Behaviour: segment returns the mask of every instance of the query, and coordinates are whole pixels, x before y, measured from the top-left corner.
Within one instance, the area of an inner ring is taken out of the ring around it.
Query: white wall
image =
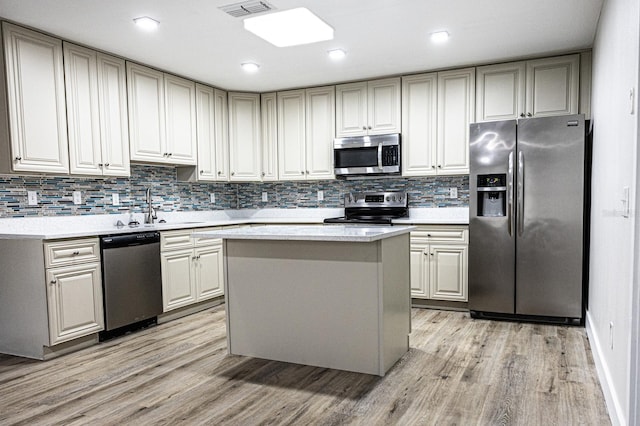
[[[591,229],[590,287],[587,313],[587,328],[610,414],[614,424],[630,424],[630,390],[632,319],[632,301],[636,255],[635,227],[637,219],[634,207],[628,219],[622,216],[623,187],[630,187],[631,206],[635,206],[637,187],[638,101],[634,101],[636,113],[630,114],[629,90],[634,89],[637,93],[639,60],[639,0],[605,0],[594,44],[593,59],[592,115],[594,126]]]

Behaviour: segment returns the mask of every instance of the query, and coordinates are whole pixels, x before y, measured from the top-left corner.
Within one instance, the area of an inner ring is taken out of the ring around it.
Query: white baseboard
[[[604,396],[611,422],[614,426],[618,425],[623,426],[627,426],[627,419],[617,392],[613,384],[609,367],[606,363],[606,359],[604,355],[602,342],[595,329],[592,325],[593,321],[589,311],[587,311],[585,324],[598,376]]]

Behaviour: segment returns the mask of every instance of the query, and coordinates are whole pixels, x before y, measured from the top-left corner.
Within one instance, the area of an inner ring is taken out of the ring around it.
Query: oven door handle
[[[383,166],[382,163],[382,156],[383,146],[381,142],[378,146],[377,156],[378,166],[378,167],[381,171]]]

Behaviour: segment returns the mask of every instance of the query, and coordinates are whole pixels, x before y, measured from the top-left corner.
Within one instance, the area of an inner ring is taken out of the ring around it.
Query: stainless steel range
[[[393,219],[404,217],[408,217],[408,194],[404,192],[366,192],[362,193],[352,193],[345,195],[345,216],[341,217],[324,219],[324,223],[388,224],[391,225]]]

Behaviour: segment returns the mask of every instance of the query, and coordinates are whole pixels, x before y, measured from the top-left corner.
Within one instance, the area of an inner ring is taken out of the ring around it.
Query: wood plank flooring
[[[605,425],[610,424],[584,328],[473,320],[465,313],[413,308],[411,349],[383,378],[361,374],[227,355],[224,305],[45,362],[0,355],[0,425],[278,425],[283,424],[308,425]]]

